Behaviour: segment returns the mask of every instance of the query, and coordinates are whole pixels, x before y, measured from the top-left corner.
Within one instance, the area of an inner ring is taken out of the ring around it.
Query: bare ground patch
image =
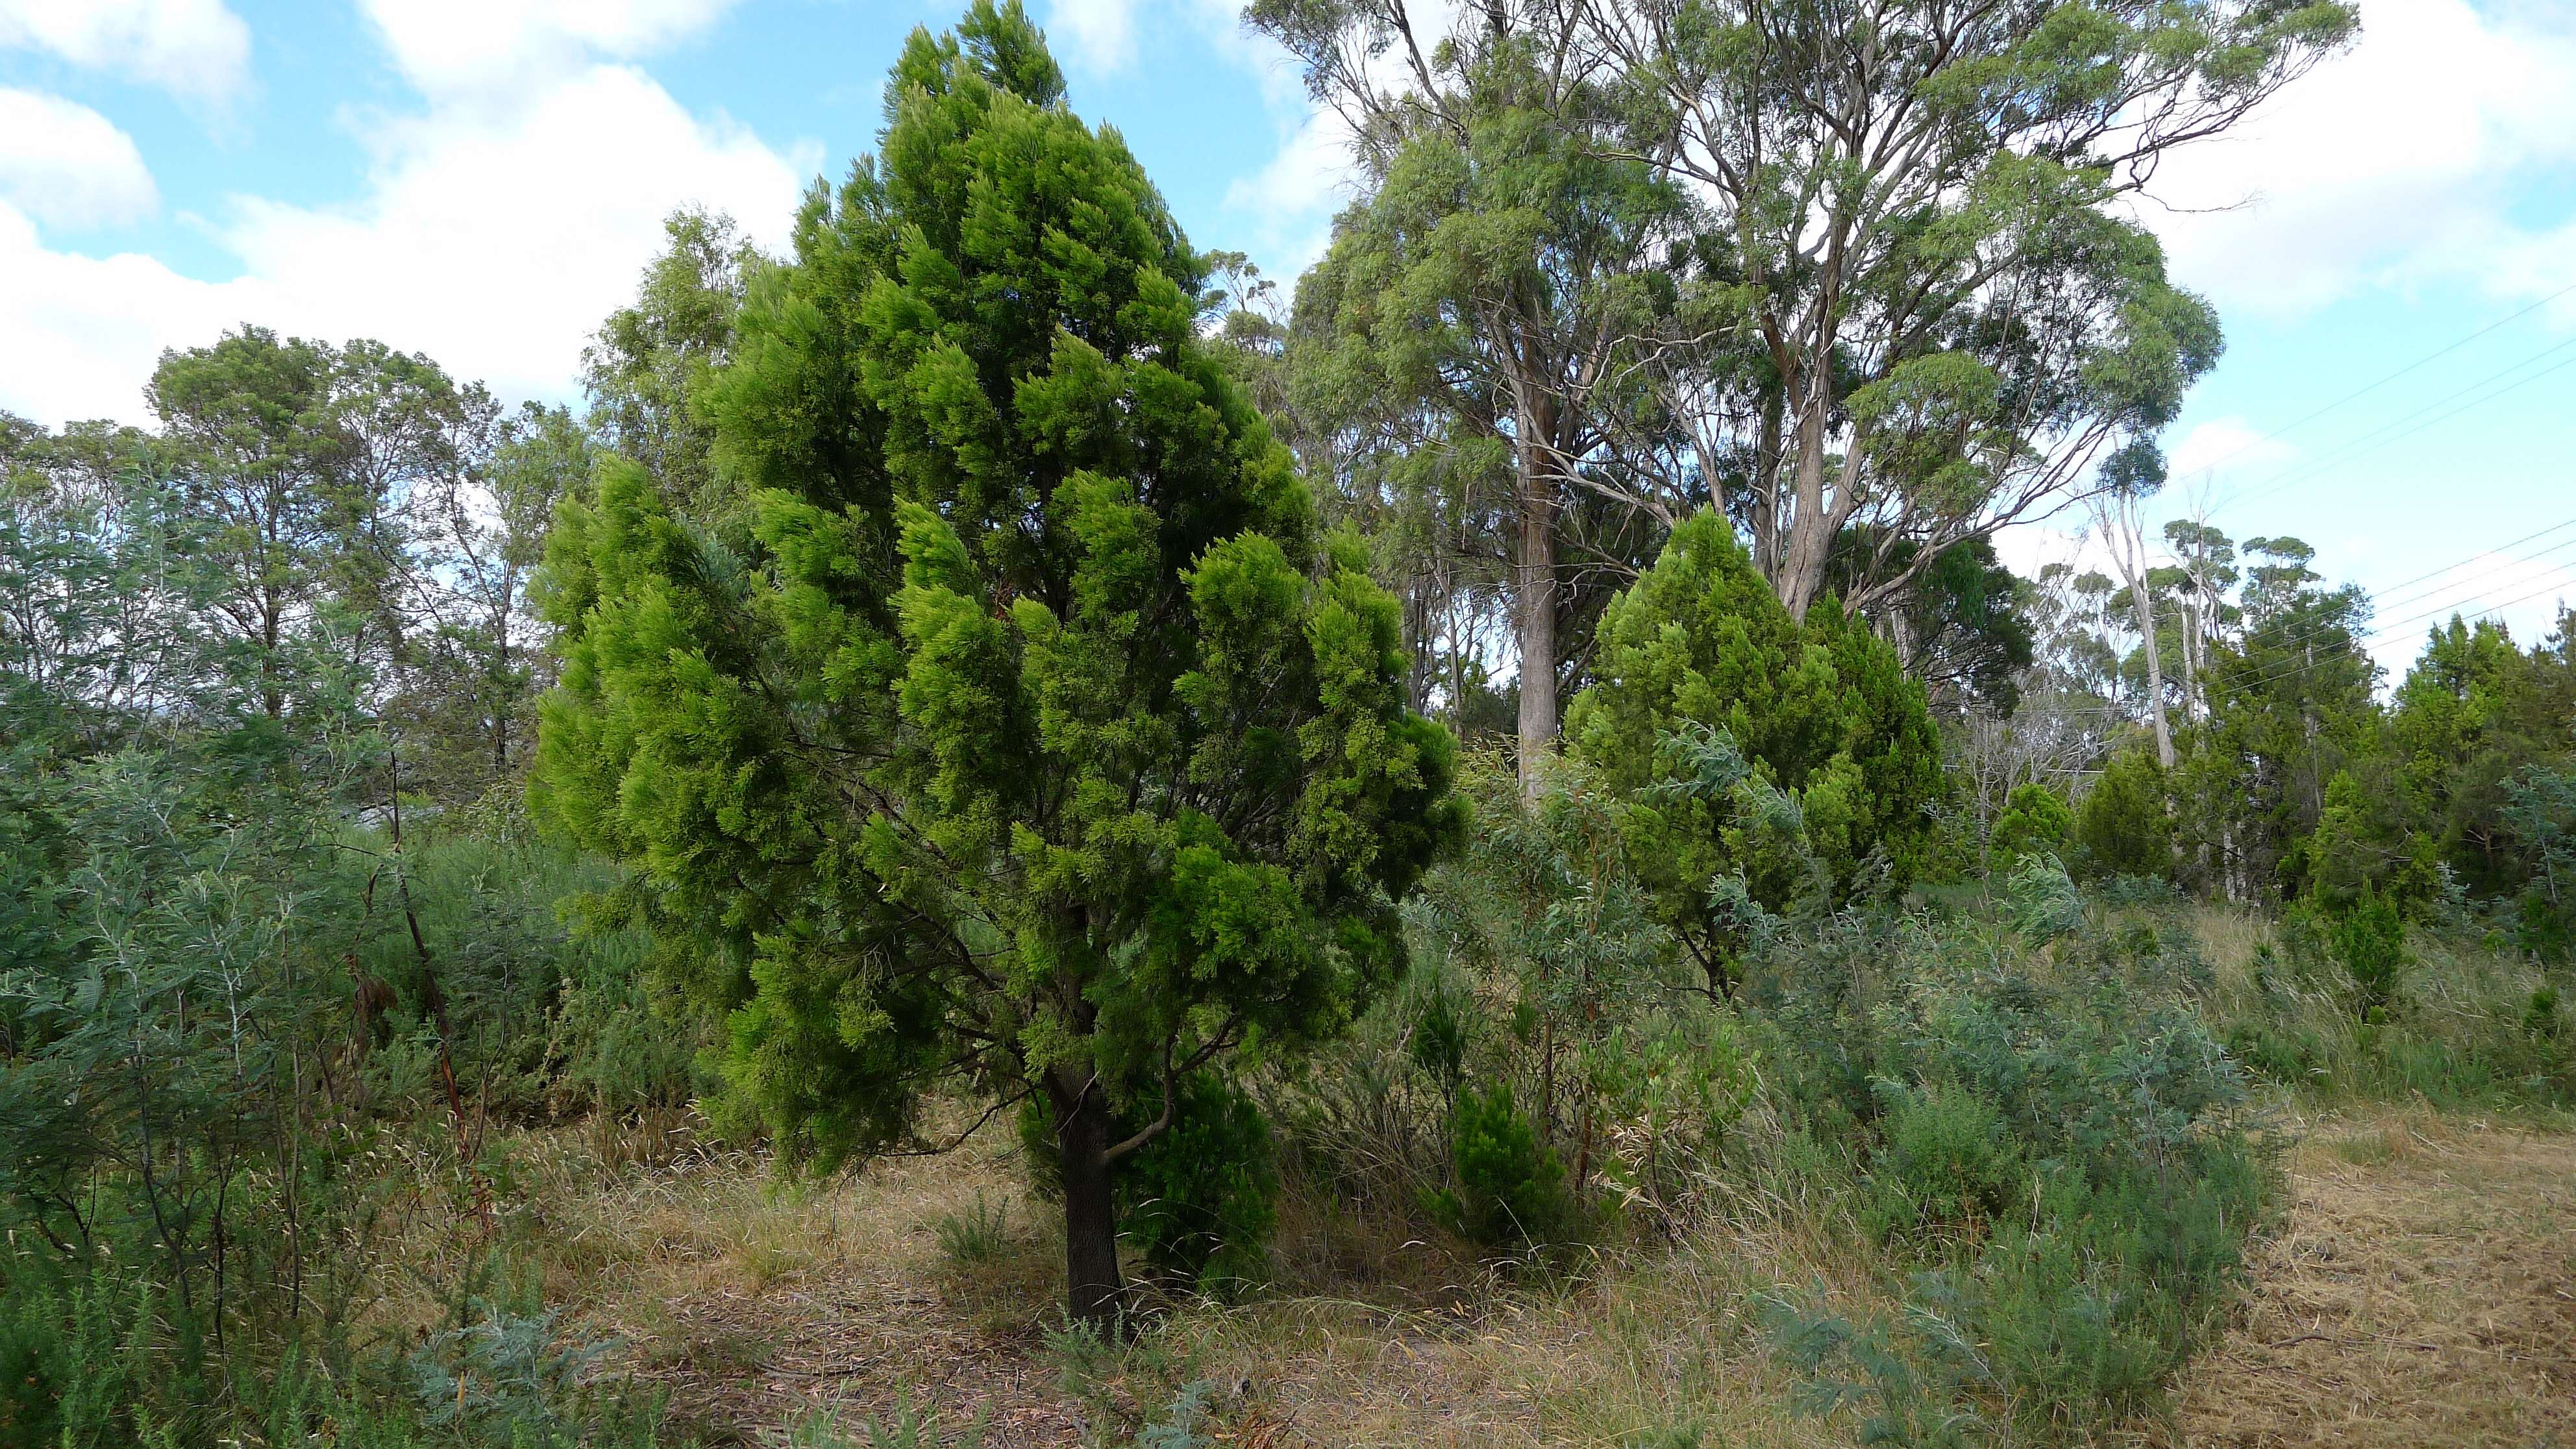
[[[2320,1122],[2293,1156],[2290,1219],[2257,1259],[2258,1284],[2242,1321],[2185,1375],[2173,1428],[2192,1446],[2576,1446],[2576,1138],[2418,1113]]]

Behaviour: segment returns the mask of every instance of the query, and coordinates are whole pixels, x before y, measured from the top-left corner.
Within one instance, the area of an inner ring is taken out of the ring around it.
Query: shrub
[[[37,1254],[24,1252],[1,1266],[0,1270],[0,1443],[64,1449],[109,1449],[140,1442],[153,1424],[185,1433],[203,1428],[214,1398],[200,1321],[142,1272],[100,1266],[85,1275],[63,1271]]]
[[[2317,1033],[2303,1029],[2244,1021],[2231,1029],[2226,1042],[2228,1053],[2250,1071],[2270,1081],[2287,1086],[2308,1086],[2321,1071],[2327,1045]]]
[[[1410,1059],[1453,1098],[1463,1076],[1467,1038],[1467,1025],[1446,992],[1436,990],[1425,993],[1406,1040]]]
[[[1696,1012],[1621,1027],[1582,1054],[1581,1072],[1601,1114],[1600,1134],[1609,1144],[1602,1166],[1631,1205],[1648,1207],[1669,1219],[1699,1195],[1709,1174],[1720,1167],[1720,1145],[1754,1100],[1758,1088],[1757,1053],[1734,1015]]]
[[[1873,1197],[1864,1211],[1864,1222],[1883,1238],[1923,1227],[1965,1228],[1985,1222],[2010,1209],[2023,1195],[2027,1177],[2019,1144],[1993,1105],[1972,1093],[1949,1087],[1910,1093],[1900,1088],[1893,1091],[1900,1103],[1883,1121],[1884,1142],[1875,1155],[1872,1170]]]
[[[2159,878],[2169,877],[2173,861],[2166,783],[2153,757],[2133,748],[2113,755],[2097,780],[2075,808],[2071,842],[2077,873],[2090,881],[2125,875]]]
[[[1115,1200],[1118,1234],[1152,1266],[1178,1281],[1230,1288],[1261,1279],[1267,1240],[1273,1227],[1279,1181],[1273,1140],[1266,1115],[1248,1096],[1230,1084],[1202,1073],[1184,1080],[1178,1092],[1173,1126],[1124,1162]],[[1061,1199],[1061,1170],[1051,1113],[1034,1103],[1018,1114],[1020,1145],[1033,1191],[1050,1200]],[[1126,1134],[1151,1104],[1137,1103],[1118,1119],[1115,1130]]]
[[[1908,1444],[2008,1437],[1998,1424],[2089,1435],[2154,1405],[2241,1276],[2243,1245],[2269,1203],[2276,1177],[2251,1136],[2243,1075],[2188,1002],[2207,965],[2178,933],[2135,919],[2077,932],[2036,961],[1983,922],[1939,929],[1919,920],[1841,925],[1779,948],[1756,993],[1787,1121],[1868,1164],[1860,1219],[1892,1257],[1890,1279],[1907,1285],[1902,1313],[1855,1323],[1804,1310],[1785,1311],[1776,1330],[1784,1356],[1811,1367],[1820,1404],[1865,1406],[1864,1434]]]
[[[2526,1033],[2545,1042],[2556,1042],[2565,1028],[2559,1011],[2560,996],[2554,987],[2544,985],[2534,989],[2521,1017],[2521,1026]]]
[[[1203,1075],[1185,1084],[1172,1129],[1136,1153],[1118,1183],[1121,1231],[1151,1266],[1184,1281],[1211,1287],[1230,1287],[1259,1281],[1264,1276],[1265,1246],[1276,1221],[1275,1202],[1279,1184],[1269,1124],[1261,1111],[1239,1088]]]
[[[965,1213],[943,1213],[934,1231],[944,1259],[953,1268],[970,1268],[997,1260],[1007,1243],[1005,1204],[989,1199],[979,1190]]]
[[[1482,1088],[1469,1087],[1460,1094],[1452,1125],[1454,1184],[1435,1198],[1435,1211],[1453,1231],[1491,1249],[1539,1246],[1562,1240],[1572,1218],[1560,1160],[1538,1142],[1531,1121],[1516,1106],[1508,1083]]]
[[[2375,891],[2365,891],[2354,905],[2333,917],[2329,929],[2333,950],[2355,988],[2357,1009],[2367,1019],[2377,1019],[2394,1003],[2401,973],[2408,962],[2402,918],[2394,900]]]
[[[1657,897],[1660,917],[1721,977],[1745,943],[1710,895],[1711,882],[1736,878],[1767,911],[1819,893],[1835,905],[1883,876],[1901,883],[1915,868],[1944,793],[1939,740],[1919,684],[1907,677],[1893,650],[1829,598],[1793,620],[1752,565],[1726,518],[1712,508],[1682,522],[1651,569],[1607,607],[1597,633],[1596,682],[1569,705],[1564,728],[1569,750],[1631,802],[1626,834],[1641,877]]]
[[[2059,790],[2034,782],[2015,787],[2008,795],[2004,809],[1996,816],[1989,837],[1989,858],[1994,869],[2009,869],[2024,856],[2060,854],[2064,849],[2074,821],[2073,810]]]
[[[2006,914],[2019,935],[2036,945],[2079,931],[2084,923],[2084,903],[2062,864],[2052,855],[2027,854],[2017,857],[2006,883]]]

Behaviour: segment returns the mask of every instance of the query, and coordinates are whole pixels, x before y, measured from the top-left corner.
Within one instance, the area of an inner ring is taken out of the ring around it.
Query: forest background
[[[2347,42],[2339,5],[1904,10],[1919,31],[1688,4],[1499,6],[1432,44],[1397,6],[1282,0],[1250,10],[1360,138],[1367,185],[1289,300],[1236,255],[1193,252],[1115,134],[1080,124],[1035,27],[988,5],[897,63],[878,159],[808,197],[784,257],[695,210],[583,357],[584,408],[503,405],[425,356],[243,327],[163,356],[145,393],[157,426],[6,424],[0,623],[7,687],[0,1107],[11,1258],[1,1427],[28,1443],[610,1443],[708,1435],[547,1300],[548,1201],[522,1178],[531,1145],[575,1122],[745,1151],[792,1175],[1007,1131],[1070,1297],[1050,1350],[1075,1367],[1189,1335],[1194,1311],[1283,1292],[1282,1204],[1360,1204],[1327,1238],[1440,1237],[1508,1301],[1591,1250],[1636,1263],[1757,1220],[1816,1234],[1856,1280],[1769,1283],[1735,1319],[1829,1421],[1914,1441],[2102,1433],[2147,1414],[2225,1307],[2278,1190],[2265,1114],[2285,1100],[2385,1097],[2551,1112],[2572,1087],[2559,985],[2576,927],[2576,649],[2330,584],[2299,539],[2139,521],[2165,475],[2156,440],[2221,347],[2219,320],[2122,209],[2165,151],[2227,128]],[[2005,568],[1998,529],[2082,512],[2113,567]],[[1620,1432],[1692,1440],[1705,1387],[1681,1371]],[[982,1201],[941,1224],[958,1272],[1007,1251]],[[1136,1427],[1188,1443],[1209,1410],[1196,1378]],[[2366,645],[2420,624],[2422,652],[2392,683]]]

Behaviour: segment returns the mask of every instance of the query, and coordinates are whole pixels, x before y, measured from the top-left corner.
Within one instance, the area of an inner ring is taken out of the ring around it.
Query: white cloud
[[[1233,59],[1247,59],[1253,47],[1248,28],[1241,23],[1241,0],[1047,0],[1041,26],[1056,57],[1075,71],[1100,76],[1115,75],[1139,60],[1139,27],[1190,26]]]
[[[577,70],[594,58],[634,59],[702,31],[737,0],[361,0],[400,72],[433,99],[516,92]]]
[[[88,257],[47,248],[22,208],[0,204],[0,337],[0,407],[52,422],[99,415],[142,421],[141,388],[162,348],[203,345],[244,320],[335,341],[363,335],[431,355],[459,377],[485,379],[505,396],[568,397],[575,389],[580,347],[607,312],[631,298],[640,270],[664,242],[660,222],[676,206],[699,203],[734,215],[757,243],[780,244],[803,185],[823,160],[810,144],[782,152],[727,119],[695,117],[649,77],[628,66],[588,62],[506,98],[436,99],[417,116],[364,122],[359,135],[375,159],[357,198],[341,205],[309,207],[238,196],[209,229],[241,265],[237,277],[213,282],[188,278],[151,256]],[[598,31],[623,45],[634,29]]]
[[[157,207],[157,189],[132,139],[98,112],[68,100],[31,91],[0,87],[0,199],[49,227],[74,230],[147,218]]]
[[[2526,295],[2547,278],[2576,283],[2576,262],[2562,234],[2555,251],[2516,223],[2517,204],[2567,193],[2563,174],[2576,164],[2576,33],[2563,10],[2551,25],[2456,0],[2373,0],[2363,8],[2363,35],[2352,52],[2328,59],[2223,138],[2175,153],[2159,170],[2152,203],[2142,213],[2167,240],[2177,278],[2212,295],[2224,309],[2294,315],[2363,288],[2465,275],[2493,291]]]
[[[2168,478],[2181,485],[2199,484],[2201,474],[2228,474],[2287,462],[2297,457],[2298,449],[2252,427],[2244,418],[2230,416],[2198,424],[2168,449]]]
[[[107,69],[193,99],[216,101],[235,95],[248,80],[250,48],[249,28],[220,0],[0,0],[0,47],[44,50],[76,66]]]
[[[1227,209],[1251,215],[1285,288],[1322,255],[1329,244],[1333,215],[1351,199],[1356,178],[1347,127],[1337,112],[1316,110],[1288,135],[1279,152],[1259,170],[1234,180],[1225,197]]]
[[[1051,50],[1078,68],[1103,75],[1116,73],[1136,60],[1135,20],[1145,0],[1051,0],[1045,26]]]
[[[359,205],[316,209],[246,199],[223,235],[254,278],[271,279],[281,292],[266,322],[336,337],[365,331],[515,393],[559,393],[568,385],[580,342],[607,312],[631,297],[639,271],[661,243],[660,221],[676,205],[696,202],[734,215],[756,236],[778,240],[820,155],[781,156],[740,126],[694,119],[652,80],[628,68],[597,65],[559,84],[505,123],[436,115],[392,130],[390,158]]]

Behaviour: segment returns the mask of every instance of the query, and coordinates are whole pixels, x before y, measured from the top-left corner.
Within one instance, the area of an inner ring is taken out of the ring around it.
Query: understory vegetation
[[[2350,34],[2340,4],[2068,5],[1903,88],[1943,117],[1914,209],[1875,217],[1844,337],[1759,347],[1808,284],[1765,270],[1840,160],[1729,199],[1726,118],[1787,127],[1709,5],[1654,56],[1617,6],[1504,7],[1414,63],[1421,94],[1392,107],[1351,66],[1394,45],[1401,5],[1261,0],[1249,17],[1368,121],[1365,189],[1288,311],[1240,258],[1196,253],[1116,131],[1084,122],[1022,7],[979,0],[951,33],[915,32],[891,78],[879,155],[810,194],[783,258],[695,211],[585,357],[586,409],[501,406],[422,357],[244,329],[160,361],[150,429],[0,423],[0,1447],[499,1449],[1088,1443],[2068,1444],[2164,1425],[2189,1364],[2241,1311],[2307,1122],[2390,1105],[2563,1130],[2576,1106],[2576,615],[2537,645],[2453,617],[2383,692],[2360,593],[2325,585],[2305,544],[2177,522],[2157,568],[2014,577],[1990,537],[2036,502],[2100,501],[2110,529],[2162,480],[2152,438],[2217,351],[2216,319],[2164,273],[2095,123],[2153,102],[2217,131]],[[1582,33],[1609,80],[1567,91],[1547,38]],[[1598,344],[1597,373],[1513,375]]]

